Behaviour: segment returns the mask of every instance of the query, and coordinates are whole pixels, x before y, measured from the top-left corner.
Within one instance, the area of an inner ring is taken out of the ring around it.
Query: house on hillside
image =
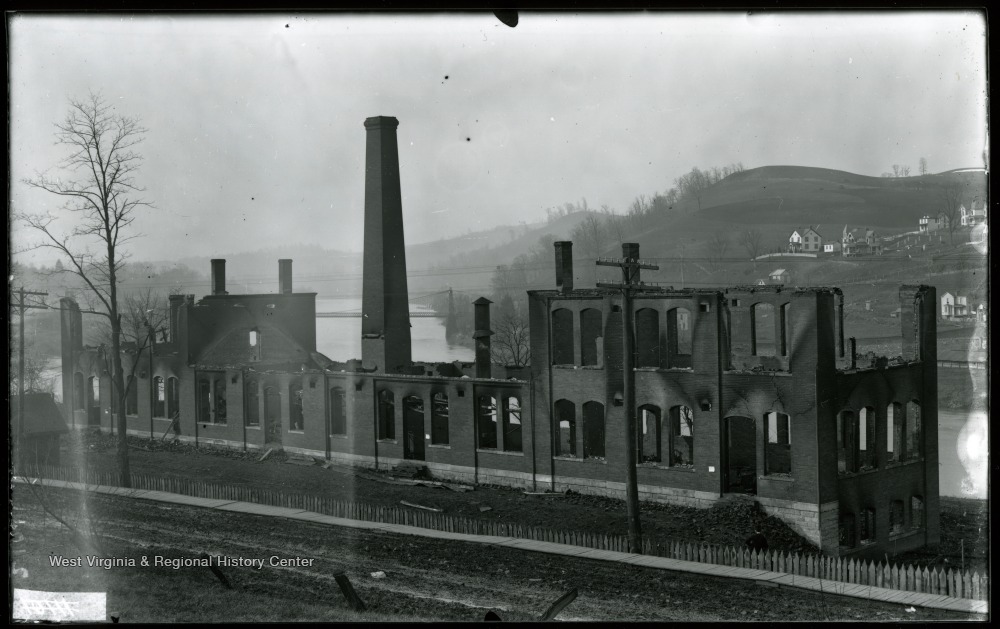
[[[781,285],[790,283],[790,273],[783,269],[778,269],[769,274],[769,283],[773,285]]]
[[[953,311],[954,312],[953,317],[965,317],[969,314],[968,309],[967,296],[956,296]]]
[[[949,292],[945,292],[941,297],[941,305],[940,309],[941,317],[949,317],[953,316],[954,306],[954,296]]]
[[[834,241],[832,242],[825,242],[823,245],[823,254],[834,254],[841,253],[842,249],[842,243]]]
[[[842,255],[847,256],[872,255],[881,255],[883,250],[881,240],[873,229],[869,228],[857,228],[851,229],[849,226],[845,225],[842,235],[841,246],[842,244]]]
[[[928,234],[936,232],[940,230],[944,230],[948,229],[948,218],[942,214],[933,217],[926,215],[919,219],[919,234]]]
[[[964,204],[959,208],[960,218],[960,224],[963,226],[974,226],[986,222],[987,218],[987,207],[985,202],[981,202],[977,203],[977,199],[974,199],[970,204],[969,208],[966,208]]]
[[[788,249],[788,253],[813,253],[822,251],[823,247],[823,239],[817,230],[818,226],[815,228],[810,226],[805,228],[798,228],[792,232],[789,238]]]
[[[980,303],[975,310],[976,318],[977,322],[987,323],[987,308],[986,304]]]

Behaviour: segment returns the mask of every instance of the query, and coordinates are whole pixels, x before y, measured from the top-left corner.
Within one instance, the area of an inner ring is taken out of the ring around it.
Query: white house
[[[960,214],[960,224],[963,226],[973,226],[985,222],[987,218],[987,207],[985,201],[977,205],[977,200],[974,199],[970,204],[968,210],[963,203],[959,210]]]
[[[941,297],[941,317],[949,317],[953,316],[954,308],[954,297],[950,292],[945,292]]]
[[[987,323],[987,308],[984,303],[980,303],[976,309],[976,318],[978,322]]]
[[[790,253],[809,252],[820,252],[823,248],[823,238],[817,230],[819,226],[814,227],[810,226],[805,228],[799,228],[793,231],[789,238],[788,250]]]
[[[968,305],[966,296],[956,296],[954,306],[954,317],[963,317],[968,315]]]
[[[927,234],[948,228],[948,220],[946,216],[940,215],[933,217],[925,215],[919,219],[919,232],[922,234]]]

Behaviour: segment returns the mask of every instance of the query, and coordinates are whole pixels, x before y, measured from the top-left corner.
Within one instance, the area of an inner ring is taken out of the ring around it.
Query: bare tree
[[[709,249],[709,258],[712,262],[715,269],[718,270],[722,265],[722,261],[724,260],[730,246],[730,241],[728,233],[721,229],[714,232],[711,239],[708,241]]]
[[[741,234],[740,238],[740,242],[752,259],[754,266],[756,272],[756,258],[760,255],[762,243],[762,233],[756,229],[748,229]]]
[[[893,176],[898,178],[900,175],[901,171],[901,167],[897,164],[893,164],[892,166]]]
[[[919,172],[921,176],[928,174],[928,163],[926,157],[921,157],[919,160]]]
[[[624,240],[625,226],[625,217],[613,212],[610,207],[606,205],[602,205],[601,212],[604,217],[608,232],[621,244]]]
[[[949,233],[950,243],[954,246],[954,233],[960,223],[961,212],[963,193],[963,185],[957,180],[949,180],[942,188],[942,208],[941,216],[946,220],[946,227]]]
[[[906,177],[910,175],[911,168],[907,165],[903,165],[901,168],[901,176]]]
[[[119,114],[97,94],[92,93],[86,100],[70,100],[70,112],[63,123],[56,125],[56,144],[69,148],[69,155],[60,165],[70,176],[64,180],[43,175],[23,180],[26,185],[50,193],[63,200],[61,217],[50,214],[20,214],[19,218],[42,236],[40,247],[55,248],[68,263],[65,268],[81,278],[99,305],[98,312],[106,317],[110,327],[111,355],[113,380],[112,413],[117,418],[118,434],[117,454],[120,482],[124,487],[130,487],[130,474],[124,405],[125,388],[121,354],[122,322],[118,291],[118,276],[127,258],[123,246],[137,235],[128,233],[136,211],[152,205],[140,197],[143,190],[134,179],[143,158],[133,149],[143,140],[145,130],[136,118]],[[72,218],[73,226],[67,230],[61,227],[60,218]],[[99,252],[93,255],[88,248],[95,244]]]
[[[603,252],[607,243],[607,231],[604,224],[596,214],[590,212],[586,217],[573,231],[570,239],[580,243],[580,250],[584,257],[591,261],[596,260]],[[596,282],[596,268],[592,265],[586,265]]]
[[[514,367],[523,367],[527,365],[530,357],[529,328],[526,318],[517,312],[508,312],[500,316],[493,325],[495,334],[491,337],[491,358],[493,362]]]

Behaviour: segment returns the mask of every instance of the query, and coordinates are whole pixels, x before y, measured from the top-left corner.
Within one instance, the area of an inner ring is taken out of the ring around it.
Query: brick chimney
[[[362,321],[362,367],[386,373],[400,373],[411,364],[411,342],[397,139],[398,120],[394,117],[378,116],[365,119],[366,136],[365,214],[364,235]]]
[[[491,378],[491,337],[494,333],[490,328],[490,307],[491,301],[484,297],[481,297],[474,302],[474,329],[473,337],[475,341],[475,365],[477,378]]]
[[[559,241],[554,242],[555,254],[555,264],[556,284],[558,292],[571,292],[573,289],[573,274],[572,245],[572,241]]]
[[[225,259],[211,259],[211,271],[212,295],[224,295],[228,294],[225,287],[226,281],[225,267],[226,263]]]
[[[284,294],[288,294],[292,293],[292,259],[279,259],[279,293]]]

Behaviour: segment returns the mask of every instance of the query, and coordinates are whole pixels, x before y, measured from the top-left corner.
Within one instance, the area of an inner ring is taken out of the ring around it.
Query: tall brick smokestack
[[[571,292],[573,289],[573,276],[572,245],[572,241],[559,241],[554,243],[555,253],[555,265],[556,283],[557,289],[561,292]]]
[[[475,341],[475,365],[477,378],[491,378],[491,337],[494,333],[490,328],[490,307],[491,301],[484,297],[481,297],[474,302],[474,329],[473,337]]]
[[[398,120],[392,117],[378,116],[366,119],[364,124],[367,132],[366,158],[362,323],[362,367],[388,373],[399,372],[411,364],[411,342],[397,139]]]
[[[226,263],[225,259],[211,259],[211,273],[212,295],[223,295],[228,294],[225,287],[226,283],[225,268]]]
[[[279,293],[284,294],[292,293],[292,259],[279,259]]]

